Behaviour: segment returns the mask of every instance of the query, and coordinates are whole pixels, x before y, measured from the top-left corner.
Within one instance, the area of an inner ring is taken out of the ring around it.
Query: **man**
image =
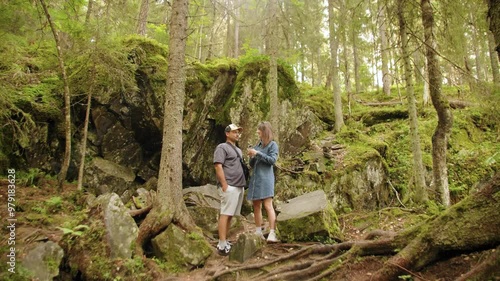
[[[246,181],[240,161],[243,152],[235,145],[239,139],[241,134],[242,128],[234,124],[230,124],[225,128],[226,142],[218,145],[215,150],[214,155],[214,161],[216,177],[221,188],[220,192],[221,200],[221,206],[218,224],[219,240],[217,247],[219,255],[228,255],[232,247],[227,240],[232,217],[240,214],[244,198],[244,188]]]

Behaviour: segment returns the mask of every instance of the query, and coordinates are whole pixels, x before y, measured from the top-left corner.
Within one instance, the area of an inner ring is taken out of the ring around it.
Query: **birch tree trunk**
[[[54,37],[55,42],[57,51],[58,64],[61,72],[64,88],[64,104],[65,126],[65,149],[63,161],[62,166],[60,172],[58,176],[58,190],[61,191],[63,190],[63,185],[66,178],[69,167],[71,155],[71,124],[70,105],[71,107],[70,98],[70,93],[68,81],[65,66],[64,59],[61,48],[59,35],[57,30],[52,20],[44,0],[39,0],[42,7],[45,15],[49,24]]]
[[[168,60],[167,83],[164,106],[164,112],[162,146],[156,199],[152,209],[140,226],[136,246],[136,253],[142,254],[144,243],[163,230],[173,221],[179,224],[188,231],[196,230],[196,226],[189,213],[184,202],[182,192],[182,127],[185,90],[186,71],[185,66],[185,54],[187,34],[188,0],[174,0],[172,4],[172,14],[170,26],[170,50]]]
[[[84,126],[82,138],[81,142],[82,144],[80,152],[81,154],[77,183],[77,189],[82,190],[85,161],[86,150],[88,131],[88,126],[90,118],[90,114],[92,94],[94,90],[95,83],[95,75],[96,67],[94,63],[92,68],[90,86],[88,90],[87,97],[87,104],[85,116]]]
[[[438,123],[432,138],[433,175],[435,188],[441,198],[441,203],[445,206],[450,206],[450,199],[448,177],[447,162],[446,158],[447,150],[448,138],[450,134],[453,120],[452,114],[447,100],[442,95],[441,90],[442,78],[440,70],[436,47],[437,45],[434,36],[434,18],[433,11],[430,0],[421,0],[422,20],[424,28],[424,34],[429,77],[430,94],[433,105],[436,110],[438,117]]]
[[[332,78],[334,106],[335,118],[335,124],[334,128],[336,132],[339,132],[344,125],[341,97],[339,76],[338,57],[338,40],[336,37],[337,32],[335,28],[334,16],[334,5],[335,0],[328,0],[328,9],[329,31],[329,40],[331,60],[331,72]]]
[[[418,126],[418,122],[416,102],[413,81],[413,71],[411,65],[410,57],[411,55],[408,46],[408,40],[406,24],[406,20],[404,15],[404,11],[407,4],[406,0],[400,0],[397,5],[398,11],[398,16],[400,28],[401,47],[404,66],[404,75],[406,83],[406,89],[408,102],[410,125],[410,132],[412,145],[413,159],[413,167],[415,183],[415,196],[413,196],[414,201],[420,203],[428,200],[425,181],[425,173],[422,156]]]

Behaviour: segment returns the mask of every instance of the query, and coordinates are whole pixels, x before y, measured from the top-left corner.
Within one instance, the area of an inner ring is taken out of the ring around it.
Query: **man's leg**
[[[226,241],[227,236],[229,228],[228,223],[229,222],[231,217],[227,215],[220,214],[219,219],[218,225],[219,241]]]

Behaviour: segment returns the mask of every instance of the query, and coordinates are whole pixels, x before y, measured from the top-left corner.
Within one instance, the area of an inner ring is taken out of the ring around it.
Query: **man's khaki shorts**
[[[231,216],[235,216],[240,215],[244,197],[244,187],[237,187],[228,185],[228,188],[224,193],[220,187],[219,191],[220,196],[221,202],[220,214],[225,215]]]

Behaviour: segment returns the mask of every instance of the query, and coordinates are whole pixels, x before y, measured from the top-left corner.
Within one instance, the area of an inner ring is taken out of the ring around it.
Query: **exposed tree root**
[[[138,236],[136,242],[135,255],[143,256],[144,251],[143,248],[146,243],[153,237],[157,235],[167,227],[172,221],[173,217],[173,213],[162,212],[161,205],[157,205],[158,207],[152,209],[140,226]]]
[[[393,239],[380,239],[382,240],[372,241],[365,240],[357,242],[347,242],[329,245],[317,244],[300,249],[287,255],[280,256],[275,259],[268,260],[264,262],[232,268],[215,273],[210,280],[215,280],[221,276],[235,272],[257,269],[268,273],[262,276],[262,272],[257,274],[260,280],[311,280],[315,275],[330,267],[336,260],[345,258],[343,254],[355,247],[357,254],[361,256],[368,255],[388,254],[394,252]],[[272,265],[275,266],[279,264],[286,264],[269,272],[265,268]],[[374,231],[374,233],[367,236],[372,237],[376,237],[383,233],[387,235],[387,232]],[[320,255],[320,258],[314,259],[314,255]]]
[[[491,276],[495,274],[500,277],[500,245],[496,249],[492,250],[488,256],[480,263],[474,267],[468,272],[455,281],[479,280],[487,280]]]
[[[129,214],[133,217],[137,216],[142,215],[149,212],[152,208],[153,206],[152,204],[148,206],[141,209],[131,210],[129,210]]]

